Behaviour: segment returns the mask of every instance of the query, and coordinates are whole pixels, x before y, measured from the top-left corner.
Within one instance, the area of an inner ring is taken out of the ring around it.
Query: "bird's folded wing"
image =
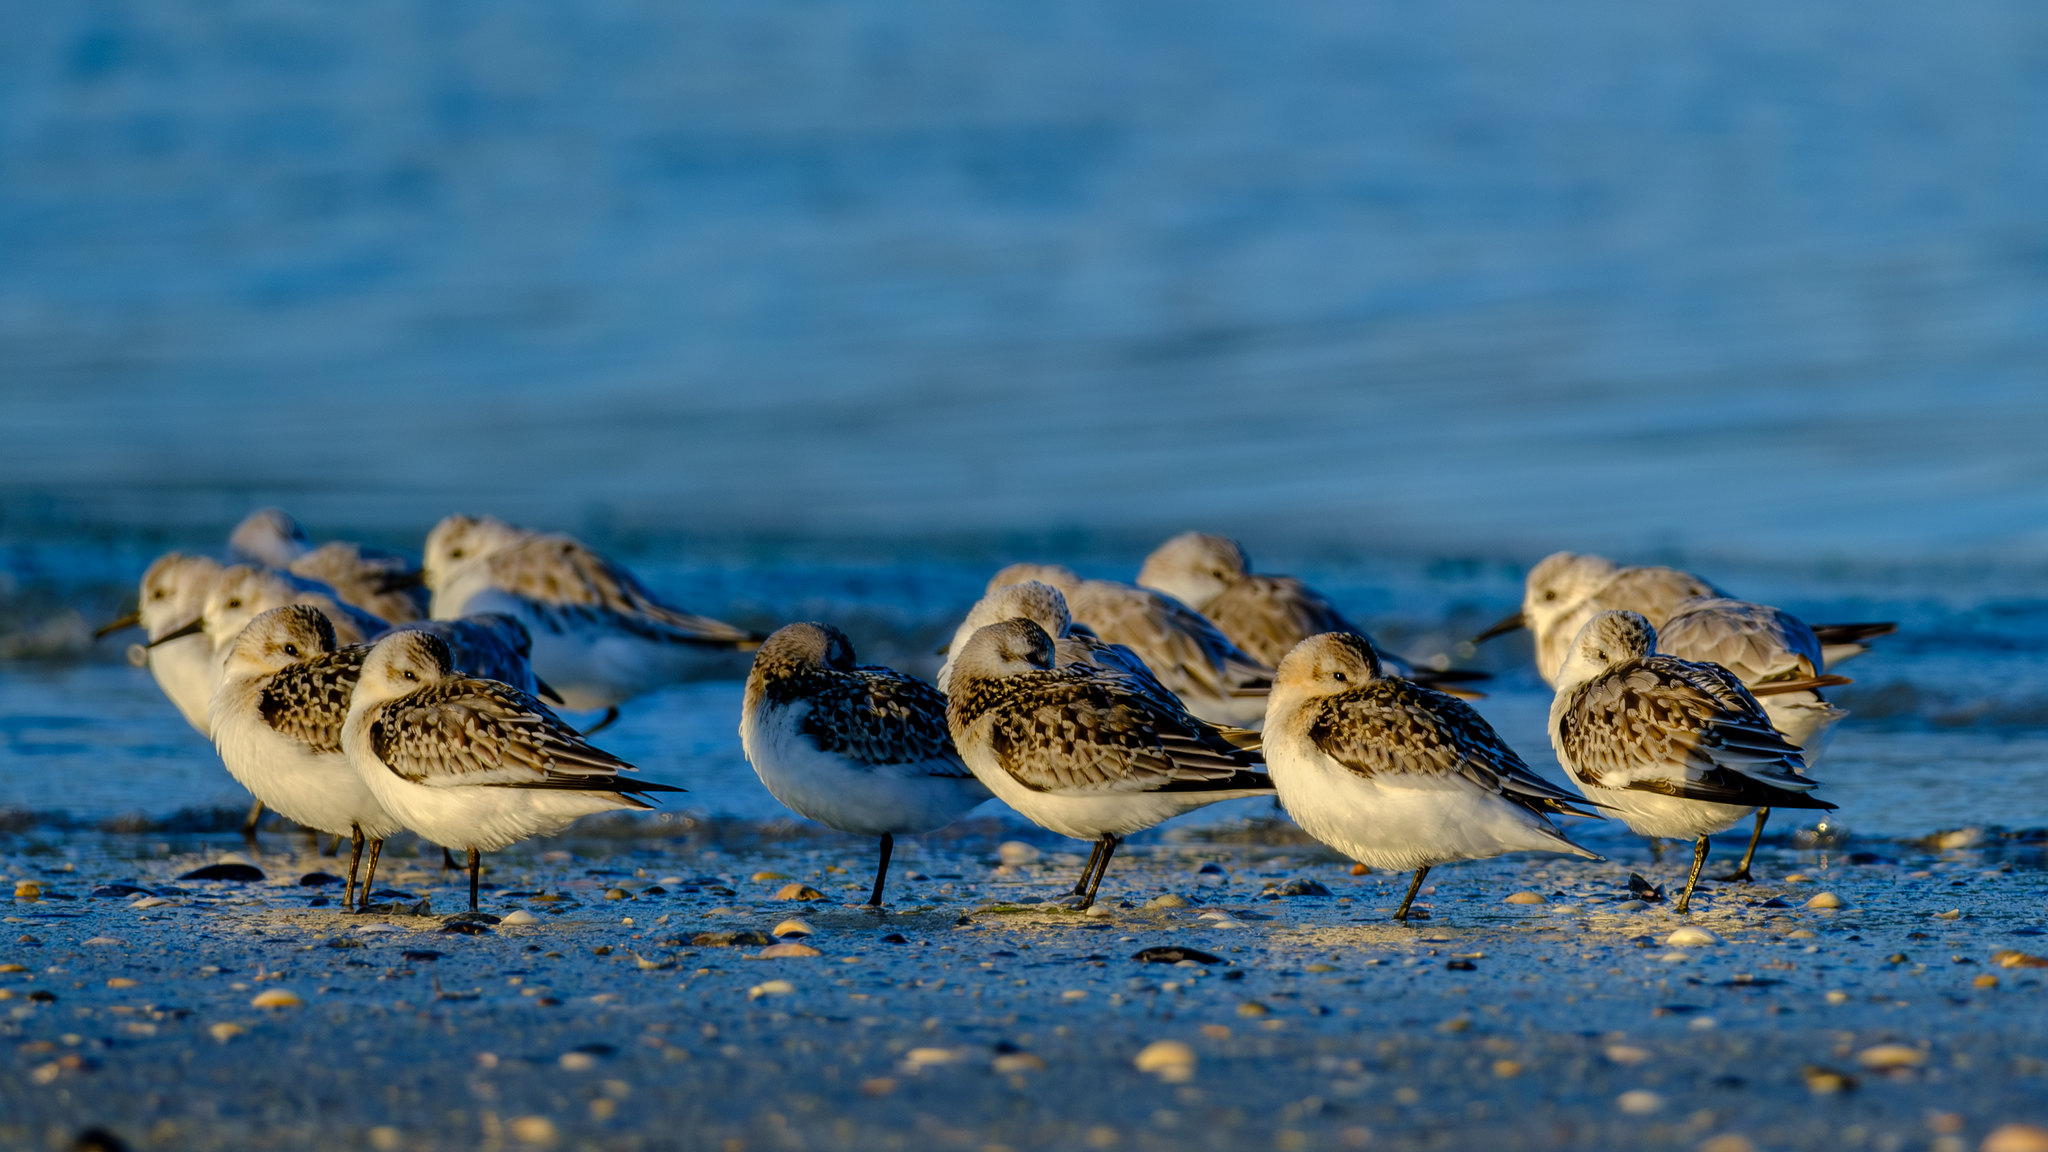
[[[1451,696],[1401,679],[1383,678],[1326,700],[1309,726],[1309,738],[1327,757],[1351,771],[1389,786],[1459,778],[1484,791],[1502,795],[1535,810],[1585,814],[1573,805],[1583,801],[1536,775],[1475,710]]]
[[[553,787],[601,791],[670,790],[620,778],[618,773],[633,766],[587,743],[537,700],[504,684],[474,679],[458,679],[433,685],[379,707],[368,731],[372,749],[392,772],[412,782],[429,786],[495,785],[525,787]]]
[[[369,649],[359,645],[324,654],[286,667],[270,677],[257,699],[258,713],[270,728],[318,753],[338,753],[342,750],[341,733],[348,714],[350,701]]]
[[[1803,767],[1803,754],[1773,728],[1766,714],[1732,674],[1715,665],[1690,663],[1669,657],[1655,656],[1623,665],[1581,687],[1559,718],[1557,735],[1568,764],[1586,782],[1610,788],[1629,788],[1727,803],[1802,806],[1788,799],[1814,788],[1815,782],[1796,773]],[[1756,795],[1760,791],[1786,799],[1771,801],[1731,798]]]
[[[757,643],[761,638],[752,632],[712,618],[691,614],[661,602],[631,573],[572,538],[559,535],[537,535],[487,558],[493,585],[543,606],[557,608],[581,608],[616,618],[623,626],[653,632],[679,642],[739,646]]]
[[[1165,685],[1177,692],[1221,696],[1237,688],[1270,686],[1273,670],[1239,649],[1211,621],[1169,597],[1149,590],[1089,580],[1068,597],[1074,616],[1107,641],[1131,648]]]
[[[1676,615],[1657,629],[1659,651],[1688,661],[1721,664],[1751,687],[1768,679],[1813,678],[1823,666],[1822,648],[1809,627],[1795,617],[1766,605],[1720,598],[1687,600]]]
[[[968,777],[972,775],[954,747],[946,722],[946,700],[937,690],[921,681],[885,668],[864,667],[832,678],[831,684],[811,694],[800,728],[821,750],[840,755],[880,770],[923,776]]]
[[[1258,753],[1236,748],[1200,721],[1160,701],[1125,691],[1107,678],[1085,678],[1060,672],[1007,678],[1002,682],[1011,690],[1004,704],[991,709],[989,740],[1000,766],[1026,787],[1045,792],[1136,792],[1271,788],[1264,774],[1251,770],[1261,763]]]
[[[1203,607],[1203,614],[1248,655],[1268,665],[1275,665],[1303,638],[1328,632],[1358,632],[1328,600],[1293,577],[1250,575],[1236,581]]]

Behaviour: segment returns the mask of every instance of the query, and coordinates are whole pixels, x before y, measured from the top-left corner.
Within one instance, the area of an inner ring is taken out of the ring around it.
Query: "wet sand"
[[[535,918],[463,934],[441,918],[465,901],[458,875],[398,844],[378,884],[397,911],[341,915],[337,887],[301,887],[302,875],[346,866],[270,836],[256,883],[175,880],[233,847],[228,839],[9,835],[0,845],[6,877],[40,886],[42,898],[14,900],[0,942],[0,1146],[60,1147],[97,1125],[137,1148],[703,1148],[707,1149],[1344,1148],[1972,1148],[1999,1123],[2048,1123],[2048,974],[2025,955],[2048,953],[2041,846],[1858,844],[1861,853],[1766,848],[1754,886],[1706,885],[1689,919],[1627,897],[1631,869],[1676,892],[1680,853],[1653,867],[1641,850],[1606,863],[1518,859],[1439,869],[1424,900],[1432,917],[1403,927],[1386,919],[1406,877],[1362,875],[1310,845],[1190,840],[1136,845],[1115,862],[1096,916],[1050,906],[1083,862],[1068,843],[1039,839],[1037,861],[1003,866],[990,829],[901,848],[885,914],[862,910],[871,849],[846,839],[572,839],[526,846],[493,859],[484,909]],[[809,922],[815,956],[763,958],[764,944],[713,945],[714,933],[770,933],[792,917]],[[1159,1040],[1182,1042],[1194,1061],[1140,1071],[1138,1053]],[[1215,958],[1163,964],[1133,958],[1161,946],[1197,949]],[[1689,923],[1714,941],[1674,946],[1670,934]],[[810,885],[823,900],[775,900],[789,884]],[[120,883],[159,894],[94,895]]]

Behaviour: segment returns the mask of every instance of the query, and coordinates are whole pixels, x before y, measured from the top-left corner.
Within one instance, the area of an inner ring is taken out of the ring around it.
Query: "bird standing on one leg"
[[[747,680],[739,732],[746,755],[769,792],[792,811],[837,830],[880,839],[879,859],[868,907],[880,908],[895,835],[925,834],[946,826],[990,797],[959,756],[946,726],[944,696],[924,682],[886,668],[856,665],[852,645],[840,630],[819,623],[797,623],[778,630],[760,647]]]

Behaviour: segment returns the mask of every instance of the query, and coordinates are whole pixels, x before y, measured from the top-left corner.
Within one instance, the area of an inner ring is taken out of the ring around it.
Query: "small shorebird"
[[[1166,541],[1146,557],[1135,583],[1174,597],[1211,620],[1227,637],[1255,659],[1274,666],[1305,638],[1326,633],[1350,633],[1365,638],[1379,655],[1382,668],[1393,675],[1470,699],[1484,695],[1455,685],[1489,679],[1491,674],[1476,670],[1422,668],[1383,652],[1365,631],[1346,619],[1327,598],[1295,577],[1254,573],[1240,543],[1216,534],[1187,532]]]
[[[1166,593],[1112,581],[1080,578],[1071,570],[1059,565],[1014,564],[999,571],[987,584],[987,591],[1031,580],[1057,588],[1064,596],[1074,622],[1085,627],[1101,640],[1130,649],[1192,714],[1210,722],[1252,728],[1263,722],[1266,694],[1271,687],[1272,668],[1242,650],[1204,616]]]
[[[460,677],[454,670],[448,646],[438,637],[418,631],[397,631],[378,641],[368,653],[343,728],[342,743],[346,756],[379,802],[406,827],[432,842],[467,849],[471,912],[477,911],[480,855],[532,836],[557,833],[585,814],[616,809],[651,809],[639,794],[684,789],[622,777],[632,766],[592,746],[533,696],[496,681]]]
[[[1394,918],[1405,921],[1426,875],[1435,865],[1525,851],[1565,853],[1596,860],[1602,858],[1566,839],[1546,814],[1594,815],[1572,805],[1575,798],[1535,775],[1471,707],[1445,693],[1383,673],[1381,661],[1367,638],[1349,632],[1315,635],[1298,644],[1280,663],[1263,733],[1267,767],[1281,803],[1304,831],[1364,864],[1393,871],[1414,870],[1414,877]]]
[[[436,525],[427,539],[425,571],[436,619],[485,612],[500,612],[516,618],[532,636],[532,660],[536,673],[562,695],[566,708],[606,710],[593,732],[617,719],[619,703],[667,684],[722,667],[732,652],[756,649],[762,638],[751,631],[671,607],[655,597],[632,573],[566,535],[529,532],[490,517],[449,516]]]
[[[535,676],[530,661],[531,637],[517,619],[502,613],[482,613],[451,620],[424,620],[405,623],[401,629],[425,632],[438,636],[448,645],[454,665],[462,675],[497,681],[558,704],[562,702],[558,694]]]
[[[280,508],[262,508],[248,515],[231,533],[228,550],[237,559],[287,571],[329,585],[341,599],[381,619],[397,624],[425,618],[427,603],[420,567],[403,556],[338,540],[314,547],[300,523]]]
[[[110,622],[95,633],[99,638],[138,624],[147,635],[146,663],[159,688],[200,735],[208,735],[208,710],[213,684],[210,640],[184,628],[201,614],[208,594],[223,570],[221,564],[209,558],[172,552],[159,557],[147,569],[141,581],[136,611]]]
[[[1701,598],[1682,602],[1674,615],[1657,629],[1658,651],[1682,660],[1719,665],[1736,676],[1762,706],[1776,729],[1803,752],[1804,766],[1810,769],[1825,747],[1832,728],[1849,713],[1827,702],[1819,689],[1851,683],[1849,678],[1826,673],[1823,649],[1812,629],[1790,613],[1765,605],[1725,598]],[[1748,882],[1753,858],[1771,810],[1759,808],[1751,840],[1736,870],[1716,880]]]
[[[880,839],[879,860],[868,906],[880,908],[895,836],[927,833],[945,827],[991,796],[959,757],[947,728],[945,696],[926,683],[884,667],[856,666],[853,647],[841,631],[819,623],[795,623],[774,632],[756,654],[746,685],[739,732],[746,756],[771,794],[794,812],[837,830]]]
[[[1659,629],[1688,599],[1727,597],[1726,593],[1704,579],[1678,569],[1655,566],[1619,567],[1602,556],[1558,552],[1535,565],[1526,576],[1523,607],[1476,636],[1475,643],[1527,626],[1534,634],[1537,671],[1547,684],[1555,686],[1558,669],[1584,623],[1601,610],[1637,611]],[[1893,622],[1812,625],[1829,667],[1870,650],[1862,641],[1897,630]]]
[[[1170,700],[1176,699],[1135,653],[1125,646],[1104,641],[1085,626],[1074,624],[1063,593],[1050,585],[1034,580],[994,588],[972,607],[945,650],[948,657],[934,680],[942,692],[948,691],[955,657],[976,630],[1009,619],[1027,619],[1040,626],[1054,641],[1056,665],[1076,663],[1129,677],[1134,688]]]
[[[230,639],[221,661],[221,681],[210,702],[212,738],[230,774],[266,806],[305,827],[350,838],[353,845],[343,908],[367,908],[383,840],[402,826],[378,801],[342,751],[342,730],[367,651],[361,646],[338,648],[328,616],[312,606],[292,605],[263,611]],[[366,839],[372,847],[360,905],[356,901],[356,877]]]
[[[1719,666],[1656,655],[1657,633],[1641,614],[1605,610],[1584,624],[1560,670],[1549,722],[1551,741],[1560,761],[1585,797],[1612,811],[1641,836],[1694,839],[1694,862],[1676,911],[1685,913],[1708,853],[1710,834],[1731,828],[1759,807],[1831,809],[1835,806],[1808,795],[1817,783],[1801,775],[1803,754],[1776,731],[1762,707],[1734,675]]]
[[[961,757],[990,791],[1026,818],[1060,835],[1096,842],[1089,863],[1074,891],[1082,910],[1091,905],[1121,838],[1180,814],[1220,800],[1273,794],[1257,752],[1235,746],[1214,728],[1170,702],[1131,690],[1122,677],[1077,664],[1057,665],[1053,639],[1034,622],[1015,618],[979,629],[956,654],[947,721]]]

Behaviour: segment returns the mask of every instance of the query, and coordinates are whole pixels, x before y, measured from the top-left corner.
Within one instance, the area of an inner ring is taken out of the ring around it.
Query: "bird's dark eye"
[[[1343,682],[1348,682],[1348,678],[1346,674],[1340,671],[1341,672],[1334,672],[1333,677],[1336,681]]]
[[[287,643],[283,649],[286,654],[293,657],[299,656],[299,649],[295,644]]]
[[[402,674],[407,681],[417,681],[417,677],[415,673],[409,670],[402,672]]]
[[[229,600],[227,606],[231,608],[238,608],[242,606],[242,600],[238,598]]]
[[[457,548],[450,550],[450,559],[460,559],[464,554],[462,549]]]
[[[1609,658],[1607,653],[1603,650],[1595,652],[1596,659],[1602,662],[1606,662]]]
[[[163,589],[156,589],[151,594],[151,598],[158,600],[165,598],[167,594]]]
[[[1546,591],[1544,594],[1544,600],[1549,601],[1554,600],[1557,594],[1553,591]]]

